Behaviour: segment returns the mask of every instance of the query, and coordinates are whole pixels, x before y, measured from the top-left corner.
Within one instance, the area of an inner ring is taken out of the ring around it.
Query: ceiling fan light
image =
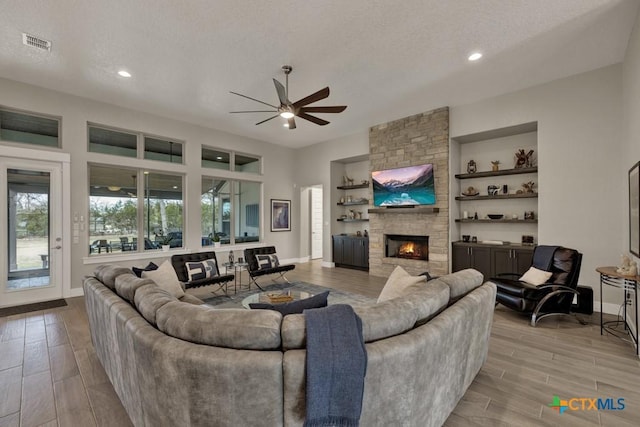
[[[289,128],[289,124],[288,123],[284,123],[283,126],[284,127]]]
[[[294,114],[292,112],[288,111],[284,111],[280,113],[280,116],[286,119],[289,119],[294,117]]]

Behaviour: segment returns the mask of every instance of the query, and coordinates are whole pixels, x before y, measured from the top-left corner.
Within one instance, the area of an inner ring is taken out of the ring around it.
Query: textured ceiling
[[[369,126],[439,107],[460,105],[622,61],[640,0],[369,0],[275,0],[267,2],[252,0],[126,0],[41,1],[31,0],[1,0],[0,5],[0,76],[84,97],[178,119],[290,147],[299,147],[366,130]],[[316,105],[349,105],[342,114],[316,114],[332,123],[322,127],[297,118],[297,130],[284,129],[281,117],[255,127],[270,114],[228,114],[231,110],[260,109],[261,105],[228,93],[234,91],[278,105],[272,78],[285,82],[280,67],[287,63],[294,67],[289,83],[292,102],[328,85],[332,95]],[[53,41],[50,54],[21,44],[22,31]],[[479,62],[469,63],[466,57],[477,49],[485,54]],[[123,67],[134,75],[128,80],[115,74]]]

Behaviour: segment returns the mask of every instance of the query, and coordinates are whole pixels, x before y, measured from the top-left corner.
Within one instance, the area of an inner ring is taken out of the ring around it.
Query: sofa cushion
[[[279,349],[281,344],[280,331],[282,317],[279,312],[268,310],[225,309],[218,309],[205,305],[186,304],[178,301],[174,301],[161,306],[157,311],[156,317],[158,329],[170,336],[195,343],[238,349],[263,350]]]
[[[187,293],[186,293],[181,297],[179,299],[180,301],[196,305],[200,305],[204,304],[204,301],[203,301],[197,297]]]
[[[132,270],[135,275],[140,278],[142,277],[142,273],[145,271],[150,271],[157,270],[159,266],[152,262],[148,262],[150,263],[145,267],[144,268],[132,267]]]
[[[134,301],[135,293],[139,287],[150,284],[156,285],[153,280],[146,278],[139,278],[134,275],[130,274],[123,275],[118,276],[115,280],[115,285],[116,293],[123,298],[127,300],[132,304],[134,304]]]
[[[330,291],[326,291],[311,297],[288,303],[279,304],[259,303],[253,303],[249,304],[251,309],[265,309],[278,311],[284,316],[286,315],[302,313],[305,309],[321,308],[327,306],[327,299]]]
[[[482,285],[484,278],[483,274],[474,269],[466,269],[437,278],[449,286],[451,294],[451,299],[450,303],[453,303],[474,289]]]
[[[204,260],[195,262],[186,262],[185,266],[188,277],[189,282],[207,279],[208,278],[219,275],[217,264],[215,259],[208,259]]]
[[[274,268],[279,266],[279,260],[277,254],[273,253],[273,254],[256,254],[256,260],[258,264],[258,270],[264,270]]]
[[[364,340],[368,343],[403,333],[418,325],[427,322],[447,307],[450,297],[450,291],[449,286],[435,278],[423,287],[408,295],[368,306],[354,307],[354,310],[362,320]],[[283,317],[282,326],[282,340],[283,350],[305,348],[306,336],[305,319],[304,314],[294,314]]]
[[[397,266],[389,277],[378,298],[378,303],[400,297],[411,293],[425,286],[427,281],[427,277],[422,275],[418,276],[413,276],[404,270],[401,266]]]
[[[520,279],[522,281],[533,285],[538,286],[545,284],[552,276],[552,272],[548,272],[543,270],[538,269],[534,267],[530,267]]]
[[[142,316],[150,323],[156,327],[156,313],[159,308],[170,302],[178,301],[178,299],[167,292],[156,284],[153,283],[142,286],[136,290],[134,300],[135,306]]]
[[[161,264],[157,270],[149,271],[144,271],[142,274],[142,278],[148,278],[152,280],[161,288],[165,290],[178,299],[185,294],[179,281],[175,271],[171,263],[167,260]]]
[[[128,268],[115,265],[104,264],[97,267],[94,272],[94,276],[101,282],[111,290],[115,291],[115,278],[122,274],[126,274],[133,275],[132,271]]]

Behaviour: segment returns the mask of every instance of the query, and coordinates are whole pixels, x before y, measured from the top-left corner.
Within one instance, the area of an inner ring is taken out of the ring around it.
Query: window
[[[179,175],[144,171],[140,169],[116,167],[103,165],[89,165],[90,199],[89,232],[90,239],[89,254],[94,255],[132,251],[155,250],[166,244],[171,247],[183,247],[182,235],[183,231],[183,177]],[[143,179],[142,194],[138,192],[138,179]]]
[[[137,158],[137,137],[135,134],[89,126],[89,151],[93,152]]]
[[[202,158],[201,162],[202,167],[215,169],[226,170],[230,170],[230,153],[214,149],[202,147]]]
[[[201,222],[202,226],[202,246],[211,245],[214,240],[224,244],[229,244],[260,241],[260,226],[259,219],[261,192],[261,183],[245,181],[236,181],[217,178],[203,177],[202,182],[201,204],[202,214]]]
[[[144,172],[144,237],[153,241],[155,247],[150,249],[166,244],[172,248],[183,247],[183,207],[182,176],[156,173],[152,172]]]
[[[166,140],[145,136],[144,141],[145,146],[144,149],[144,158],[146,159],[163,161],[173,163],[182,163],[182,144],[172,141]]]
[[[205,168],[217,169],[256,174],[261,174],[261,158],[257,156],[248,155],[225,151],[213,148],[202,147],[201,165]]]
[[[0,140],[31,144],[52,147],[60,147],[59,135],[60,133],[60,121],[57,119],[13,111],[4,109],[0,109]]]
[[[234,156],[235,162],[235,171],[244,172],[255,173],[257,174],[261,173],[261,165],[260,158],[244,155],[237,154]]]
[[[183,143],[160,137],[155,137],[144,135],[138,132],[116,130],[91,124],[88,126],[89,140],[89,151],[93,152],[134,158],[138,158],[138,141],[143,141],[144,146],[140,150],[143,154],[142,158],[152,160],[182,164],[183,160]]]
[[[137,170],[107,166],[89,165],[90,196],[89,229],[89,255],[119,252],[137,249],[138,225]]]

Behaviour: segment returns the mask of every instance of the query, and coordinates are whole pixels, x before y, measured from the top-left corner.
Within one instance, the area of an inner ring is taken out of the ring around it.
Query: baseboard
[[[322,261],[322,267],[331,268],[335,268],[335,263],[332,262]]]
[[[618,304],[609,303],[603,302],[602,305],[602,312],[606,314],[618,315],[620,307],[620,305]],[[594,301],[594,312],[599,312],[600,306],[600,301]]]
[[[73,288],[65,292],[64,298],[68,298],[79,297],[84,296],[83,287],[78,287],[80,288]]]

